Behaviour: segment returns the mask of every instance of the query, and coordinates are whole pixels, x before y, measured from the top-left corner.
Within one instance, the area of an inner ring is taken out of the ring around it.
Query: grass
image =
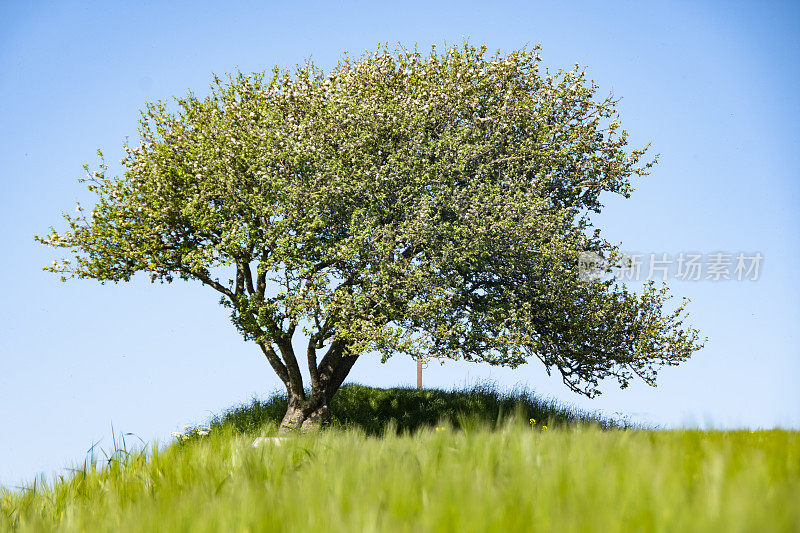
[[[570,421],[569,410],[540,411],[550,422],[545,430],[540,418],[532,425],[527,414],[546,405],[525,394],[530,403],[516,408],[504,397],[486,389],[464,393],[425,392],[420,396],[409,390],[384,391],[350,386],[333,410],[336,418],[330,428],[255,448],[251,444],[256,435],[275,435],[279,398],[230,411],[214,420],[210,434],[166,447],[134,452],[118,450],[101,466],[89,464],[54,482],[39,481],[28,489],[0,495],[0,528],[24,531],[303,531],[550,531],[797,531],[800,527],[800,433],[787,431],[659,431],[615,428],[590,417]],[[464,416],[463,407],[475,408],[480,415]],[[424,424],[433,415],[436,426]]]
[[[511,418],[534,419],[551,426],[579,422],[596,424],[603,428],[622,427],[626,424],[539,398],[525,389],[503,394],[487,383],[464,390],[446,391],[436,389],[420,390],[409,388],[378,389],[349,383],[339,390],[331,405],[331,426],[341,429],[358,428],[369,435],[383,435],[389,423],[400,434],[439,424],[446,424],[459,428],[476,424],[494,427]],[[239,432],[257,432],[266,424],[279,424],[287,408],[286,396],[275,395],[264,401],[254,399],[252,403],[234,408],[212,420],[212,427],[229,424]]]

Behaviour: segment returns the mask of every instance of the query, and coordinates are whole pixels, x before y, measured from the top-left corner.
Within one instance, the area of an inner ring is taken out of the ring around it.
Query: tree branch
[[[180,267],[180,270],[186,273],[187,275],[195,277],[203,283],[209,286],[228,297],[232,302],[236,303],[236,295],[229,289],[215,280],[210,278],[207,273],[202,272],[194,272],[184,267]]]
[[[319,371],[317,366],[316,349],[318,340],[317,340],[316,335],[312,335],[309,339],[307,349],[307,362],[311,380],[312,392],[312,396],[317,396],[321,388]]]
[[[338,338],[332,343],[320,362],[318,368],[320,383],[326,387],[334,373],[335,368],[341,359],[345,342]]]
[[[253,279],[251,270],[248,262],[241,262],[241,269],[243,273],[246,284],[247,291],[252,295],[256,294],[253,283]]]
[[[236,266],[235,294],[237,297],[243,294],[244,290],[244,280],[243,269],[241,263],[237,263]]]
[[[275,341],[283,357],[286,367],[291,388],[289,392],[305,400],[305,395],[303,385],[303,379],[299,369],[298,363],[291,343],[291,338],[285,336],[280,339]]]
[[[271,366],[278,376],[287,387],[288,390],[290,384],[290,380],[288,371],[285,365],[281,362],[280,358],[268,342],[260,341],[258,344],[262,350]]]

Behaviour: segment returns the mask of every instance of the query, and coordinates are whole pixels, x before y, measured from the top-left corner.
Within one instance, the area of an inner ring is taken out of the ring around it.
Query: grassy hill
[[[538,420],[542,424],[592,423],[604,428],[621,427],[625,424],[539,398],[525,390],[502,394],[489,385],[480,385],[462,391],[446,391],[435,389],[419,390],[411,388],[379,389],[349,383],[340,389],[331,405],[331,426],[340,429],[357,428],[370,435],[383,435],[389,425],[399,433],[415,431],[422,427],[433,427],[440,423],[460,428],[477,424],[494,427],[509,419]],[[279,424],[287,408],[286,397],[276,394],[265,401],[253,400],[251,404],[233,408],[212,420],[211,427],[230,425],[240,432],[258,432],[266,425]]]
[[[211,421],[210,431],[193,429],[170,446],[132,452],[121,449],[96,464],[88,463],[53,482],[38,481],[25,490],[0,495],[0,530],[62,531],[494,531],[569,530],[606,531],[798,531],[800,525],[800,433],[787,431],[657,431],[624,427],[548,403],[524,393],[504,397],[487,388],[462,392],[382,390],[350,385],[335,401],[330,428],[252,447],[254,437],[275,435],[282,410],[280,397],[235,408]]]

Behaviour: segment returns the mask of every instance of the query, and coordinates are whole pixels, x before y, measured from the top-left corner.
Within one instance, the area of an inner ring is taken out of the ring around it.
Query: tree
[[[664,309],[668,289],[649,284],[638,295],[610,279],[584,279],[576,274],[581,253],[611,258],[619,249],[602,238],[589,217],[602,209],[601,192],[630,196],[630,177],[645,175],[656,160],[643,161],[646,148],[627,151],[627,133],[621,129],[613,98],[596,98],[598,87],[578,68],[553,74],[541,68],[538,48],[491,56],[468,43],[424,56],[415,50],[383,48],[355,59],[345,56],[328,75],[308,61],[294,70],[214,78],[209,97],[180,97],[173,112],[164,102],[148,103],[141,114],[138,144],[125,146],[124,174],[112,177],[104,161],[84,179],[97,202],[90,211],[64,215],[69,229],[36,238],[42,243],[71,249],[74,256],[44,268],[67,276],[119,282],[145,271],[153,281],[196,280],[220,293],[240,334],[257,344],[287,389],[289,406],[282,425],[289,428],[315,426],[329,417],[329,403],[357,360],[365,353],[460,359],[514,367],[534,357],[560,372],[568,388],[593,397],[601,380],[613,376],[623,388],[636,375],[654,386],[657,367],[680,363],[701,347],[696,330],[683,326],[685,301],[670,313]],[[292,342],[298,326],[306,336],[310,389],[306,389]]]

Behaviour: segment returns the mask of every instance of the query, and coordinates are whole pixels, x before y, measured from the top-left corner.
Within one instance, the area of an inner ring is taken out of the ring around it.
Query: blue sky
[[[602,396],[591,401],[572,394],[536,362],[511,370],[479,365],[434,363],[425,370],[425,385],[447,388],[488,380],[505,389],[523,385],[557,400],[666,427],[800,427],[800,364],[797,327],[800,323],[799,234],[800,105],[796,96],[800,79],[800,10],[794,3],[621,3],[433,2],[380,3],[246,2],[7,2],[0,4],[0,224],[2,299],[0,319],[0,484],[11,487],[82,460],[92,443],[111,448],[111,428],[162,442],[186,424],[200,423],[224,408],[279,389],[280,384],[255,346],[241,341],[214,293],[194,284],[151,285],[145,278],[114,286],[79,280],[64,284],[40,268],[55,258],[54,251],[35,244],[32,237],[60,224],[59,213],[92,200],[75,180],[101,147],[110,162],[119,161],[125,136],[135,138],[138,110],[148,101],[207,90],[213,73],[266,70],[275,64],[290,67],[309,57],[327,69],[346,51],[356,54],[385,42],[413,45],[471,42],[506,51],[541,42],[544,62],[553,69],[579,62],[604,91],[620,97],[621,120],[636,146],[650,141],[662,159],[652,175],[636,182],[631,200],[610,198],[597,222],[609,239],[632,251],[662,253],[760,252],[764,257],[758,281],[671,281],[673,293],[692,297],[691,322],[710,338],[706,348],[685,364],[662,371],[658,389],[638,383],[621,392],[610,382]],[[350,380],[377,386],[413,385],[415,363],[397,356],[384,365],[365,357],[355,366]]]

